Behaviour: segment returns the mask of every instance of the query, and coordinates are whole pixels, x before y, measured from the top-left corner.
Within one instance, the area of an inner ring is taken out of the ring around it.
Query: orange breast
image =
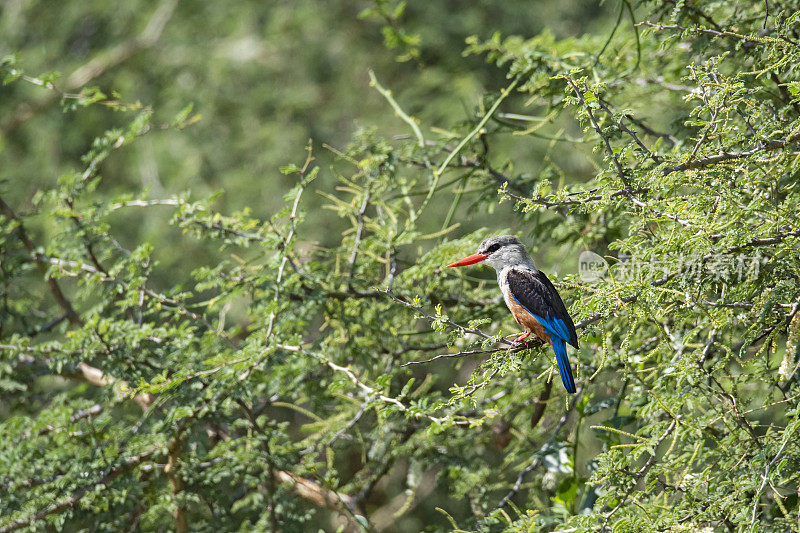
[[[550,336],[547,334],[545,329],[539,321],[515,300],[512,298],[507,303],[512,315],[517,322],[528,330],[547,343],[551,342]]]

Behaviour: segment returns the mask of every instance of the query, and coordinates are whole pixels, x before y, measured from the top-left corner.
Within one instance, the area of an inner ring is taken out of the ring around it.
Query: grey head
[[[498,235],[486,239],[478,247],[477,253],[482,254],[487,256],[484,262],[495,269],[498,273],[506,267],[515,266],[527,266],[534,269],[536,268],[533,260],[527,252],[523,244],[520,239],[513,235]]]

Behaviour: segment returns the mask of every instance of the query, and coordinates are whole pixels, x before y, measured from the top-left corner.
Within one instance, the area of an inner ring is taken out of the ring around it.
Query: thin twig
[[[657,455],[656,454],[658,448],[673,430],[676,424],[676,420],[672,419],[669,425],[665,431],[656,441],[651,448],[653,450],[645,464],[636,472],[633,475],[636,481],[642,479],[653,465],[655,463]],[[600,530],[605,531],[609,520],[624,504],[630,496],[636,484],[635,482],[632,487],[623,497],[613,509],[606,516]]]
[[[423,308],[405,300],[397,296],[392,292],[388,290],[383,290],[375,288],[376,291],[385,294],[395,301],[407,307],[416,311],[430,321],[435,321],[440,320],[426,312]],[[458,330],[465,334],[473,334],[485,339],[492,339],[493,337],[476,328],[469,328],[452,321],[448,319],[443,322],[454,329]],[[500,337],[497,342],[513,347],[515,344]]]
[[[740,151],[724,151],[716,155],[685,162],[677,165],[663,168],[661,172],[665,175],[685,170],[702,168],[723,162],[747,158],[758,153],[775,151],[800,143],[800,134],[796,134],[786,139],[782,139],[767,141],[763,141],[748,150]]]
[[[353,286],[352,283],[359,251],[359,246],[363,237],[363,233],[365,224],[364,216],[370,200],[370,191],[366,190],[362,203],[359,210],[356,214],[357,228],[353,246],[350,258],[348,262],[348,290],[353,290]]]
[[[370,85],[374,86],[378,91],[387,101],[394,110],[396,115],[409,125],[412,129],[418,141],[419,147],[424,148],[426,143],[416,119],[406,113],[402,109],[393,97],[391,91],[383,87],[378,81],[373,71],[369,69]]]
[[[444,353],[425,360],[407,362],[399,366],[403,367],[428,363],[445,358],[459,358],[473,355],[490,354],[505,351],[509,351],[512,353],[527,349],[527,346],[520,343],[519,345],[511,348],[506,347],[487,349],[466,350],[454,353]]]

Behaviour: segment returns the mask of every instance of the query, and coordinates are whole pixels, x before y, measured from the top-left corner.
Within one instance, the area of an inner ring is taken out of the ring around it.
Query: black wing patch
[[[563,320],[570,335],[568,343],[578,349],[577,335],[574,324],[561,298],[556,289],[550,281],[542,272],[525,269],[512,268],[507,274],[507,278],[512,296],[524,307],[533,314],[548,319],[554,318]]]

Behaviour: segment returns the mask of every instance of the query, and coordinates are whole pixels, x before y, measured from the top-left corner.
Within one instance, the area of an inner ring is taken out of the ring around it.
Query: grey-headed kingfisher
[[[566,349],[567,342],[578,349],[577,335],[574,324],[559,294],[549,279],[536,266],[520,240],[512,235],[498,235],[484,240],[480,245],[476,253],[447,266],[458,267],[484,262],[496,270],[498,282],[506,303],[517,323],[525,328],[526,332],[517,338],[514,342],[523,342],[532,333],[553,346],[562,381],[568,393],[576,393],[576,388]]]

